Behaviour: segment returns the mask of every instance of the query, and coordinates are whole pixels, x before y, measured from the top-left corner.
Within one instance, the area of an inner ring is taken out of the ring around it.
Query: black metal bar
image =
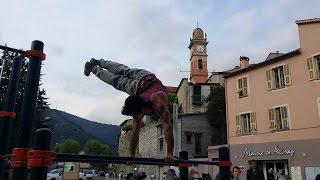
[[[17,139],[17,148],[29,148],[31,145],[31,141],[33,125],[33,121],[35,113],[36,102],[38,91],[39,80],[40,76],[41,64],[42,60],[38,57],[33,56],[29,59],[29,63],[27,73],[27,78],[25,86],[25,91],[23,97],[21,116],[21,119],[19,133]],[[27,180],[28,174],[26,167],[13,168],[13,180]],[[32,41],[31,50],[35,50],[43,52],[44,44],[40,41]]]
[[[6,103],[5,106],[4,111],[11,112],[13,112],[15,108],[15,104],[16,100],[19,81],[20,75],[20,71],[22,63],[22,58],[17,56],[13,60],[12,69],[10,73],[10,78],[7,91]],[[5,156],[8,152],[9,137],[9,133],[11,128],[12,122],[14,118],[10,117],[2,117],[0,120],[0,156]],[[3,179],[5,165],[5,161],[0,159],[0,179]]]
[[[230,161],[230,159],[229,148],[227,147],[222,147],[220,148],[219,149],[219,161]],[[220,179],[229,179],[231,178],[230,171],[231,168],[229,167],[223,167],[219,166]]]
[[[116,164],[127,164],[128,161],[120,160],[113,160],[95,159],[88,159],[84,160],[69,158],[59,158],[59,161],[62,162],[79,162],[96,163],[102,163],[100,164],[106,163],[111,164],[109,163]],[[160,162],[142,161],[131,161],[129,162],[133,164],[150,165],[163,165],[165,164]],[[170,166],[179,166],[179,164],[177,163],[172,163],[174,164],[170,164]]]
[[[180,179],[187,180],[188,178],[188,167],[180,167]],[[179,158],[184,160],[187,161],[188,161],[188,152],[186,151],[183,151],[179,152]]]
[[[5,46],[0,45],[0,49],[7,51],[15,52],[21,54],[25,54],[25,51],[12,48]]]
[[[49,151],[50,149],[51,139],[52,131],[49,129],[45,128],[41,128],[41,129],[36,130],[34,134],[33,149],[34,150],[42,150]],[[46,180],[47,176],[48,167],[31,167],[30,170],[30,175],[29,180]]]
[[[67,154],[57,154],[55,159],[53,160],[55,161],[64,162],[93,162],[97,161],[104,162],[112,162],[117,163],[118,161],[121,162],[133,162],[133,164],[141,164],[147,162],[149,162],[148,166],[149,165],[155,164],[156,165],[166,165],[166,164],[164,159],[152,158],[147,158],[127,157],[106,156],[88,155]],[[179,163],[196,164],[217,165],[219,164],[219,162],[213,161],[199,161],[191,160],[179,159],[175,159],[172,164],[178,165]]]

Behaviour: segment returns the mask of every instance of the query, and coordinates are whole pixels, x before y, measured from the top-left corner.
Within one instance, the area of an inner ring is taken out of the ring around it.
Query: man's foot
[[[84,68],[84,74],[87,76],[89,76],[91,71],[93,70],[91,69],[95,66],[93,65],[89,62],[86,62]]]
[[[90,62],[92,65],[93,66],[98,65],[98,60],[97,60],[93,58],[91,58]]]

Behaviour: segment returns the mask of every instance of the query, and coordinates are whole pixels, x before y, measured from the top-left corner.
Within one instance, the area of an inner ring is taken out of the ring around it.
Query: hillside
[[[71,138],[77,140],[82,148],[86,142],[91,139],[98,139],[101,143],[106,144],[117,154],[118,141],[118,137],[120,133],[120,127],[115,125],[105,124],[95,122],[87,120],[59,110],[53,109],[47,109],[44,114],[44,117],[49,117],[51,120],[47,124],[53,132],[52,139],[52,144],[60,143],[67,139]]]

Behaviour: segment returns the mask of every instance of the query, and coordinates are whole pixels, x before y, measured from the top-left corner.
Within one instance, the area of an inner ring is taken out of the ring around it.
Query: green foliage
[[[142,128],[147,124],[143,121],[141,121],[140,126]]]
[[[213,136],[215,143],[213,144],[223,144],[227,143],[227,136],[226,131],[227,133],[226,122],[226,114],[225,93],[225,88],[222,86],[218,86],[213,88],[208,97],[206,101],[208,102],[207,112],[213,132]]]
[[[173,104],[172,103],[176,102],[177,97],[176,94],[172,93],[168,93],[168,98],[169,104]]]
[[[112,152],[108,145],[102,144],[100,141],[96,140],[90,140],[86,142],[84,149],[85,154],[96,155],[112,155]]]
[[[168,93],[168,94],[169,108],[168,106],[170,114],[172,115],[173,111],[173,104],[176,103],[177,99],[177,98],[176,94],[172,93]]]
[[[54,148],[54,151],[58,153],[63,153],[74,154],[78,154],[80,151],[80,146],[79,142],[78,142],[75,140],[72,139],[68,139],[64,141],[60,144],[56,144]]]

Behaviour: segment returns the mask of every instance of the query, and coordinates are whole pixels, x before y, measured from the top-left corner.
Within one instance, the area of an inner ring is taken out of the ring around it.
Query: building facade
[[[225,76],[227,115],[228,139],[228,143],[230,147],[230,156],[234,165],[242,166],[246,171],[249,167],[249,161],[253,159],[258,160],[258,165],[262,170],[266,178],[272,176],[272,171],[277,172],[281,172],[294,179],[312,179],[318,173],[320,174],[320,72],[320,18],[295,21],[298,27],[300,46],[301,47],[288,53],[271,53],[266,60],[254,65],[249,65],[249,58],[245,57],[240,57],[240,69],[230,74]],[[242,173],[241,179],[245,179],[245,173]]]

